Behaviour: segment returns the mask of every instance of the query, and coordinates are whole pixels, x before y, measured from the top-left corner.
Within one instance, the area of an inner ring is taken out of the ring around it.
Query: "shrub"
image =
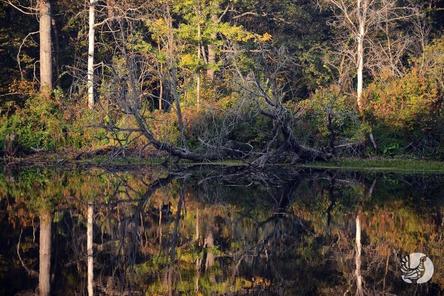
[[[290,109],[302,109],[302,120],[298,129],[305,134],[312,134],[311,144],[318,146],[326,146],[332,129],[333,129],[339,142],[343,142],[353,140],[360,141],[365,138],[364,126],[361,123],[355,107],[355,99],[347,95],[343,94],[337,86],[333,85],[328,88],[319,89],[310,98],[299,103],[294,107],[290,107]],[[329,113],[331,119],[329,122]]]
[[[408,152],[412,152],[419,155],[444,154],[440,149],[440,143],[443,139],[444,117],[443,113],[444,47],[444,38],[440,38],[426,48],[422,56],[413,60],[414,65],[407,74],[400,78],[383,75],[369,86],[366,91],[366,95],[368,103],[366,113],[375,129],[376,135],[380,144],[381,151],[385,154],[394,154]]]
[[[63,121],[62,114],[60,113],[56,102],[40,96],[38,96],[28,100],[23,108],[18,108],[15,113],[3,119],[0,131],[0,137],[4,142],[12,138],[20,148],[26,152],[37,149],[54,150],[57,145],[64,144],[65,138],[65,132],[66,128]]]
[[[60,91],[56,90],[53,97],[49,98],[42,96],[35,96],[28,99],[23,107],[17,107],[14,113],[1,117],[0,122],[0,140],[1,148],[7,152],[17,152],[28,153],[39,150],[54,151],[63,147],[72,147],[79,148],[92,145],[100,140],[100,137],[104,132],[100,130],[87,128],[88,125],[92,125],[96,122],[97,115],[93,112],[88,110],[82,106],[66,103],[62,104],[62,99],[63,95]],[[10,151],[11,146],[14,146],[14,151]]]

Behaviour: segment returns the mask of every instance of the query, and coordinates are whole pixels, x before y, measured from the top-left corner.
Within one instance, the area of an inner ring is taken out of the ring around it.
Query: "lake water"
[[[233,168],[196,168],[173,173],[157,168],[131,169],[85,169],[55,170],[34,168],[7,170],[0,174],[0,295],[32,295],[40,290],[40,295],[88,295],[88,287],[98,295],[444,295],[444,233],[444,175],[368,173],[272,168],[262,172]],[[434,274],[428,283],[419,284],[405,283],[401,277],[401,258],[413,252],[425,253],[434,264]]]

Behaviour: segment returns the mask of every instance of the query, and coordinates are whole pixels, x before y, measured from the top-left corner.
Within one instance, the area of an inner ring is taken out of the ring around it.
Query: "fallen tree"
[[[310,161],[319,160],[324,161],[332,157],[330,153],[307,146],[300,142],[294,134],[292,124],[298,117],[284,107],[283,102],[285,93],[281,90],[286,86],[281,81],[280,73],[287,65],[288,59],[278,51],[272,70],[267,69],[261,69],[262,76],[267,78],[262,80],[253,75],[249,75],[254,79],[247,79],[241,75],[241,71],[234,71],[231,75],[244,82],[240,87],[245,90],[239,97],[239,101],[247,101],[257,116],[265,116],[272,122],[273,128],[270,139],[266,142],[256,146],[231,138],[234,126],[242,121],[242,112],[233,107],[232,116],[223,114],[224,119],[220,128],[223,132],[212,135],[214,139],[202,139],[198,137],[201,146],[196,149],[189,148],[189,141],[186,137],[186,129],[181,108],[181,102],[180,81],[185,77],[179,77],[178,68],[179,61],[177,51],[180,46],[175,39],[173,24],[168,5],[160,12],[160,16],[166,21],[166,38],[164,42],[165,66],[160,74],[151,62],[157,57],[141,53],[127,46],[129,36],[128,29],[135,20],[121,17],[112,22],[113,37],[124,65],[110,66],[113,84],[110,88],[116,88],[108,94],[113,104],[123,113],[133,117],[138,127],[131,132],[138,132],[156,149],[179,159],[185,159],[197,162],[214,161],[229,159],[241,159],[252,165],[261,167],[268,163],[282,162],[282,155],[288,155],[298,161]],[[152,130],[152,124],[144,114],[148,108],[145,103],[148,97],[156,97],[152,89],[146,88],[146,81],[161,81],[165,87],[163,96],[169,98],[169,110],[176,113],[180,141],[175,144],[160,140]],[[118,124],[107,124],[108,129],[114,131],[119,130]],[[262,131],[268,136],[270,131]],[[237,51],[233,49],[234,56]],[[226,124],[225,118],[230,122]]]

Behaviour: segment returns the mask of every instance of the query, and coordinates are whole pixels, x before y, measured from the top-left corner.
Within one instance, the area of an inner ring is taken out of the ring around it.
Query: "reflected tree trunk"
[[[200,257],[199,256],[196,260],[196,265],[195,263],[196,268],[195,281],[195,293],[198,294],[199,292],[199,285],[201,269],[202,258]]]
[[[201,271],[202,258],[199,256],[196,260],[196,265],[195,284],[195,293],[198,294],[199,292],[200,270]],[[200,245],[200,241],[199,243],[200,237],[200,232],[199,213],[199,208],[196,209],[196,214],[195,233],[195,242],[199,245]]]
[[[359,211],[356,217],[356,239],[355,237],[356,243],[355,264],[356,290],[356,295],[360,296],[364,296],[362,283],[361,266],[361,255],[362,251],[361,238],[361,227]]]
[[[93,250],[93,220],[94,210],[93,205],[91,202],[88,206],[87,217],[87,283],[88,295],[91,296],[94,294],[94,273]]]
[[[206,249],[206,253],[205,270],[206,272],[210,271],[209,275],[209,280],[211,284],[215,284],[216,282],[215,274],[210,270],[214,265],[215,264],[214,247],[214,238],[212,229],[209,229],[204,243]]]
[[[42,210],[40,213],[40,223],[39,246],[39,296],[45,296],[50,295],[50,280],[51,258],[51,224],[52,220],[50,210]]]

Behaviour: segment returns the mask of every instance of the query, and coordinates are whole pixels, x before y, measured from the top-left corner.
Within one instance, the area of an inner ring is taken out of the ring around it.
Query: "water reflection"
[[[93,247],[93,237],[94,211],[93,204],[91,201],[88,205],[87,216],[87,257],[88,255],[87,262],[87,278],[88,284],[87,282],[88,295],[90,296],[94,295],[94,270]]]
[[[97,170],[63,172],[43,170],[25,170],[0,176],[0,234],[3,242],[0,247],[0,295],[11,295],[38,292],[42,295],[58,294],[105,295],[243,295],[247,293],[258,295],[330,295],[338,293],[348,295],[437,295],[444,290],[444,275],[441,269],[444,238],[442,234],[444,201],[444,176],[369,175],[345,173],[291,171],[282,169],[259,173],[228,168],[223,171],[202,170],[172,173],[155,170],[116,172]],[[431,282],[420,286],[407,285],[400,277],[398,256],[415,251],[423,251],[434,261],[436,270]],[[38,280],[33,276],[38,267]],[[38,230],[39,239],[34,239]]]
[[[51,264],[51,228],[52,219],[51,215],[50,210],[46,209],[41,209],[39,218],[40,222],[39,247],[39,295],[44,296],[50,295],[50,282],[51,274],[50,276]]]

